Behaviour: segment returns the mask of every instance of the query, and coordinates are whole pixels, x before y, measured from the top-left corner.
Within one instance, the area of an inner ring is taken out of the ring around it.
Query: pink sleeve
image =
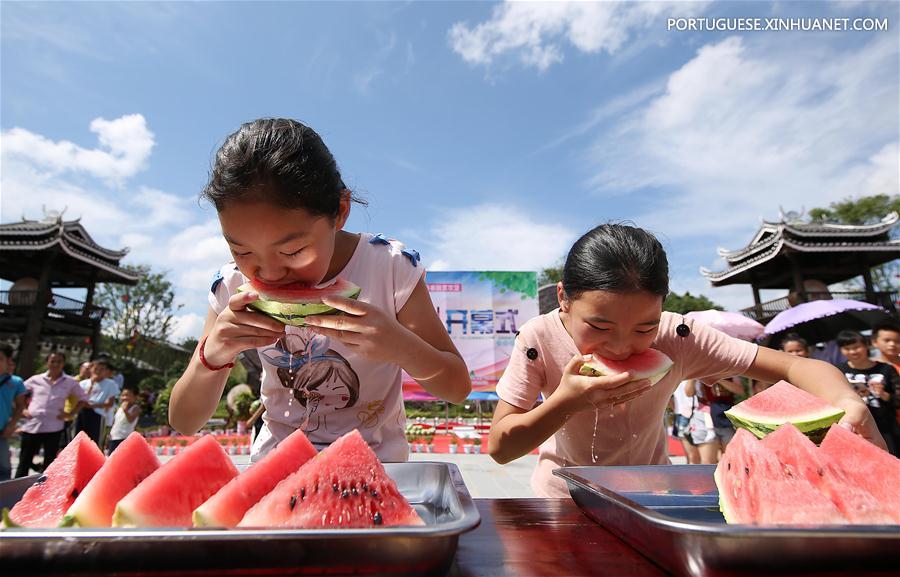
[[[78,400],[83,401],[88,401],[88,397],[84,390],[80,384],[77,380],[73,379],[72,381],[74,384],[70,386],[70,395],[75,396]]]
[[[496,393],[502,400],[516,407],[526,411],[532,409],[545,383],[545,372],[542,360],[543,355],[539,355],[534,360],[527,358],[526,351],[535,346],[533,335],[529,326],[525,324],[517,337],[507,366],[496,387]]]
[[[689,319],[684,321],[690,325],[691,332],[688,338],[683,339],[682,361],[684,369],[684,379],[698,379],[704,382],[711,383],[724,378],[744,374],[752,364],[759,348],[756,344],[731,337],[717,330],[700,323],[694,323]]]
[[[226,307],[231,296],[236,292],[238,286],[247,281],[237,268],[234,262],[230,262],[221,267],[216,273],[213,278],[208,296],[209,305],[216,315],[220,314]]]

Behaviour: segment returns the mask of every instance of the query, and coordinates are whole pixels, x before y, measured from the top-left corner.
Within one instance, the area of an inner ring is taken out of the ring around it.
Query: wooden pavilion
[[[106,310],[93,304],[95,285],[101,283],[137,284],[139,277],[118,265],[129,249],[113,250],[102,247],[93,240],[78,219],[65,222],[59,214],[49,212],[43,220],[0,224],[0,278],[13,283],[9,291],[0,291],[0,335],[21,337],[17,368],[19,374],[30,375],[35,368],[39,341],[43,337],[82,336],[89,339],[96,352],[100,339],[101,321]],[[84,302],[53,293],[58,288],[87,288]]]
[[[779,222],[764,222],[749,244],[738,250],[718,249],[727,266],[724,270],[714,272],[701,267],[701,272],[714,287],[736,284],[751,284],[755,305],[742,312],[764,324],[778,313],[797,303],[822,298],[852,298],[880,305],[893,314],[897,315],[898,292],[876,291],[872,280],[871,268],[900,258],[900,239],[891,239],[890,233],[900,220],[900,215],[893,212],[876,223],[864,225],[850,225],[804,222],[783,214]],[[846,281],[859,276],[863,278],[865,291],[847,292],[828,292],[827,285]],[[764,303],[760,300],[760,289],[788,289],[792,295]]]

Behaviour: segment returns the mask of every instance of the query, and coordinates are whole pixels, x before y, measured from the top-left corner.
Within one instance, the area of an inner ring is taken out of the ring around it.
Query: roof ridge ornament
[[[44,215],[40,222],[47,224],[62,224],[63,220],[63,216],[69,207],[65,206],[61,212],[54,209],[47,210],[46,205],[42,205],[42,208]]]
[[[801,206],[800,212],[794,211],[784,211],[783,207],[779,206],[779,212],[780,222],[786,224],[807,224],[804,219],[805,211],[805,207]]]

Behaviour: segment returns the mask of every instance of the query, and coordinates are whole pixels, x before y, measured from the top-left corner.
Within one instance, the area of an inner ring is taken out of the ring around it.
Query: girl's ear
[[[567,297],[566,297],[562,282],[557,282],[557,295],[559,306],[561,311],[567,313],[569,312],[570,303]]]
[[[351,195],[350,191],[345,189],[341,194],[341,197],[339,205],[339,210],[335,222],[336,230],[342,230],[349,216],[351,203]]]

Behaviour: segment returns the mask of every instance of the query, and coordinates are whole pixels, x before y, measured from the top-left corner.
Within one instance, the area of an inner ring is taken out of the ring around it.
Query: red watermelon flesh
[[[113,516],[113,527],[186,527],[192,525],[192,512],[239,473],[218,442],[210,434],[202,437],[146,478],[117,504]]]
[[[829,499],[805,479],[787,475],[777,457],[748,431],[740,428],[729,445],[724,458],[717,467],[715,475],[723,511],[728,523],[748,523],[758,525],[802,525],[845,524],[847,520]]]
[[[283,480],[267,495],[248,511],[238,526],[243,527],[318,528],[361,528],[402,525],[423,525],[423,521],[399,491],[359,432],[355,430],[346,434],[305,464],[300,470]]]
[[[630,372],[634,380],[649,379],[653,385],[663,378],[669,371],[673,365],[673,361],[665,354],[655,349],[649,349],[633,355],[624,360],[618,361],[604,358],[597,355],[592,355],[593,359],[583,364],[580,373],[589,376],[604,376],[620,374],[626,372]]]
[[[821,451],[834,459],[854,485],[872,494],[882,504],[882,511],[896,523],[900,523],[900,490],[898,490],[898,479],[900,479],[900,460],[842,426],[831,426],[820,447]]]
[[[25,493],[22,498],[8,513],[9,521],[24,527],[57,527],[63,519],[63,516],[91,479],[104,464],[105,457],[95,443],[82,431],[62,450],[35,483]]]
[[[302,431],[298,429],[282,441],[269,454],[232,480],[193,512],[193,526],[208,526],[235,527],[241,520],[247,511],[274,488],[283,479],[298,470],[303,464],[318,453]]]
[[[832,501],[851,523],[864,524],[889,524],[893,522],[890,516],[885,513],[883,506],[871,493],[858,486],[846,476],[843,470],[831,456],[818,448],[811,440],[789,422],[765,437],[763,444],[774,453],[784,468],[785,474],[791,477],[806,479]]]
[[[149,475],[159,468],[160,464],[158,458],[140,433],[132,432],[109,457],[103,467],[97,472],[66,513],[64,524],[85,527],[111,527],[113,514],[117,503]]]

